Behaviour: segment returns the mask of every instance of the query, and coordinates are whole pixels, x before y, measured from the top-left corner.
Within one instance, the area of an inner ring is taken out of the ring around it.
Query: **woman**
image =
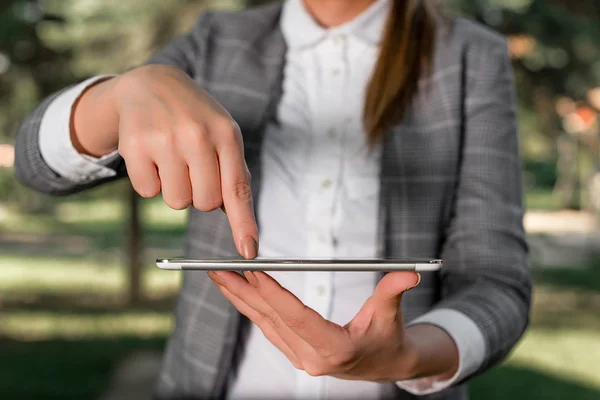
[[[466,399],[465,381],[503,359],[526,328],[530,299],[530,284],[522,224],[521,179],[512,79],[504,39],[464,19],[443,20],[426,0],[288,0],[282,3],[242,12],[209,12],[201,16],[194,29],[162,50],[148,64],[117,77],[97,77],[46,99],[24,123],[17,138],[17,173],[22,182],[38,190],[56,195],[73,193],[127,174],[140,196],[153,197],[160,193],[172,209],[191,208],[186,252],[189,257],[232,256],[236,250],[245,257],[441,257],[446,263],[439,274],[297,273],[210,273],[186,272],[177,308],[175,329],[169,341],[157,391],[158,398],[339,398],[343,399],[410,398],[417,394],[446,399]]]

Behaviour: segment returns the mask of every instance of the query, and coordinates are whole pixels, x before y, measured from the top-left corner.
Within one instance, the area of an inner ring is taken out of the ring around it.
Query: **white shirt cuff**
[[[397,386],[406,391],[414,395],[424,395],[438,392],[471,375],[480,367],[484,360],[485,354],[485,343],[483,335],[475,323],[471,319],[461,312],[451,309],[436,309],[410,322],[407,326],[422,324],[432,324],[446,331],[457,345],[459,356],[459,366],[457,371],[454,376],[446,380],[439,380],[435,377],[430,377],[396,382]]]
[[[41,122],[39,136],[39,145],[41,156],[51,169],[61,176],[75,183],[83,184],[95,180],[115,176],[116,172],[107,166],[119,156],[118,150],[99,158],[81,154],[74,148],[71,140],[70,125],[73,106],[84,90],[99,80],[110,76],[98,76],[87,80],[65,91],[53,101],[45,112]]]

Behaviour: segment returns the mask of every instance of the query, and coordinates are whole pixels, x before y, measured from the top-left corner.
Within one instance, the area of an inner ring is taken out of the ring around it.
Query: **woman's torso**
[[[287,45],[282,97],[277,109],[276,121],[267,126],[261,152],[262,196],[257,205],[260,240],[259,257],[318,258],[372,258],[378,256],[378,223],[381,147],[368,148],[361,118],[366,88],[379,52],[377,37],[383,30],[390,4],[388,0],[379,1],[355,19],[339,28],[327,31],[316,25],[298,0],[285,3],[281,24]],[[383,390],[377,383],[342,380],[330,377],[311,377],[306,372],[298,370],[268,341],[257,327],[252,324],[237,371],[232,377],[229,399],[264,398],[290,398],[308,399],[329,398],[350,399],[381,398]],[[372,294],[378,278],[378,273],[345,272],[281,273],[273,272],[272,276],[308,306],[320,313],[323,317],[341,325],[348,323]]]
[[[437,48],[432,75],[420,82],[420,92],[402,123],[395,126],[383,140],[379,165],[380,204],[378,220],[378,249],[387,257],[439,256],[446,227],[450,219],[459,169],[462,134],[462,113],[465,87],[463,42],[450,38]],[[278,24],[278,7],[274,6],[247,19],[268,21],[253,28],[256,35],[243,42],[234,21],[218,24],[218,35],[207,40],[205,52],[220,55],[209,63],[198,60],[196,81],[210,92],[232,115],[242,128],[246,150],[246,159],[253,176],[253,194],[260,205],[262,181],[262,155],[265,122],[276,121],[275,114],[281,98],[286,49]],[[169,371],[170,360],[178,365],[179,377],[193,386],[210,387],[226,380],[239,326],[239,315],[202,274],[185,273],[176,326],[168,351],[165,371]],[[201,213],[191,210],[186,253],[193,257],[221,256],[230,257],[236,254],[226,216],[219,212]],[[421,285],[403,298],[404,319],[409,321],[429,310],[440,297],[438,277],[434,274],[424,274]],[[217,364],[217,368],[201,367],[205,364]],[[204,340],[203,332],[209,333],[210,340]],[[469,22],[462,22],[464,28],[469,28]],[[464,38],[466,32],[457,34]]]

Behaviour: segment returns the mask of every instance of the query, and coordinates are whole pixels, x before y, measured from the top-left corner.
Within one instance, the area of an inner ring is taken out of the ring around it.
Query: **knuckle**
[[[146,132],[145,132],[143,138],[141,134],[135,135],[137,140],[135,149],[142,149],[147,148],[150,150],[159,150],[162,152],[169,152],[175,150],[177,144],[175,135],[169,130],[154,128]]]
[[[295,369],[300,370],[298,371],[303,371],[304,369],[301,362],[299,360],[295,359],[291,360],[290,361]]]
[[[191,125],[191,126],[189,130],[191,134],[202,139],[206,139],[208,137],[208,133],[209,131],[207,127],[204,123],[200,122],[196,122]]]
[[[243,145],[242,135],[236,123],[229,119],[224,118],[218,122],[212,127],[215,131],[216,136],[218,136],[224,145],[233,145],[239,147]]]
[[[294,330],[299,330],[304,329],[306,325],[305,321],[301,318],[293,316],[286,316],[285,321],[286,325],[290,328]]]
[[[263,314],[262,315],[265,321],[275,327],[279,327],[282,324],[280,316],[275,312],[274,311],[270,311]]]
[[[247,182],[239,182],[234,185],[233,189],[233,195],[236,200],[238,200],[246,202],[250,201],[252,198],[251,185]]]
[[[147,70],[148,66],[138,68],[134,69],[126,73],[122,74],[115,78],[116,89],[119,93],[123,93],[127,94],[134,93],[141,87],[143,87],[143,79],[142,77]]]
[[[222,208],[220,207],[224,205],[222,197],[220,193],[219,193],[209,200],[210,204],[214,207],[214,209]]]
[[[330,365],[336,368],[343,368],[351,364],[354,359],[355,355],[353,351],[344,352],[333,354],[327,357],[327,360]]]
[[[183,210],[189,207],[192,203],[191,199],[165,199],[165,203],[171,208],[175,210]]]
[[[155,141],[156,145],[163,151],[172,152],[177,148],[177,140],[175,135],[169,133],[163,132],[153,134]]]
[[[219,135],[224,135],[228,137],[233,138],[238,135],[238,131],[237,124],[231,119],[227,117],[217,117],[213,122],[213,128],[217,131]]]
[[[203,212],[211,212],[219,208],[220,207],[216,207],[202,203],[194,202],[193,205],[196,210]]]
[[[263,330],[263,327],[268,325],[270,323],[266,315],[260,313],[255,319],[253,322]]]
[[[181,137],[185,138],[184,142],[193,144],[195,146],[202,147],[207,145],[209,141],[208,138],[208,130],[203,124],[195,123],[181,130],[186,133]]]
[[[152,186],[148,186],[140,187],[136,188],[137,193],[142,197],[145,198],[152,198],[156,197],[159,193],[160,189],[157,184]]]
[[[141,136],[138,134],[130,134],[125,137],[119,140],[119,153],[124,157],[132,153],[138,153],[143,147],[143,142]]]
[[[316,377],[327,375],[329,373],[329,369],[327,366],[320,362],[306,362],[308,363],[303,363],[303,368],[306,373],[311,376]]]
[[[194,207],[200,211],[205,212],[210,212],[216,210],[220,208],[222,204],[222,201],[219,197],[218,201],[217,199],[205,200],[197,200],[199,201],[194,200],[194,204],[193,202]]]

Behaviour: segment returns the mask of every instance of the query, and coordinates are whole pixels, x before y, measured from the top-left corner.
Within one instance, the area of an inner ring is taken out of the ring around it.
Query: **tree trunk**
[[[579,175],[579,162],[578,158],[579,148],[577,140],[567,135],[563,135],[558,138],[558,143],[557,148],[558,152],[557,173],[557,179],[552,193],[556,203],[562,209],[579,209],[580,201],[578,197]]]
[[[128,249],[128,261],[129,285],[128,300],[130,304],[138,303],[142,298],[141,278],[142,262],[142,246],[143,236],[140,221],[140,207],[139,196],[131,186],[127,192],[128,199],[129,217],[127,233]]]

